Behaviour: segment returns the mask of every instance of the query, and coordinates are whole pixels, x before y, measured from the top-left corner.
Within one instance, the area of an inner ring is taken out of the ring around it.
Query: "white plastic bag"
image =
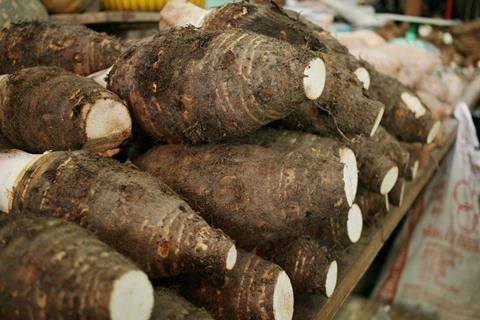
[[[398,237],[390,254],[389,260],[374,294],[377,299],[438,315],[438,319],[480,319],[480,213],[479,209],[480,193],[480,151],[476,150],[479,144],[469,110],[465,103],[461,103],[456,109],[455,116],[459,121],[459,125],[455,147],[448,155],[441,167],[418,200]]]

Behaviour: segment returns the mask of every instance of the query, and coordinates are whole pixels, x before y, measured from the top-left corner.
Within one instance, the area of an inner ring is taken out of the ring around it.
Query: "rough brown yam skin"
[[[94,81],[56,67],[35,67],[22,70],[8,76],[7,80],[0,82],[0,126],[4,134],[18,147],[26,151],[34,153],[40,153],[50,150],[77,150],[83,148],[87,142],[86,129],[86,119],[93,103],[102,99],[110,99],[123,103],[118,96],[100,86]],[[90,141],[91,147],[96,151],[104,151],[118,147],[122,142],[129,138],[129,132],[116,136],[108,137],[97,143]]]
[[[13,149],[14,147],[12,143],[0,132],[0,150],[2,150]]]
[[[368,189],[374,192],[380,193],[381,184],[385,176],[390,169],[397,165],[387,157],[379,147],[377,143],[372,140],[372,139],[360,136],[356,136],[350,140],[349,147],[353,150],[356,155],[359,173],[359,184]]]
[[[96,238],[86,230],[74,224],[58,219],[30,216],[16,216],[12,217],[2,214],[0,218],[0,319],[110,319],[109,306],[114,281],[127,272],[139,269],[132,262],[118,253]]]
[[[304,23],[299,20],[290,18],[286,13],[275,4],[265,5],[258,5],[243,2],[228,4],[216,10],[209,14],[202,25],[203,28],[214,30],[222,30],[229,28],[247,30],[251,31],[288,42],[296,46],[311,50],[325,62],[327,75],[324,91],[318,101],[308,103],[305,107],[296,110],[294,114],[300,114],[293,119],[288,119],[300,127],[323,127],[317,123],[325,121],[336,129],[346,133],[357,134],[370,134],[378,114],[384,106],[377,101],[372,100],[365,96],[360,82],[350,70],[346,69],[338,59],[336,55],[332,53]],[[325,110],[330,117],[323,118],[321,110]],[[309,115],[302,115],[305,111]]]
[[[273,312],[273,294],[279,273],[283,271],[279,266],[247,252],[239,249],[237,262],[236,266],[225,274],[225,277],[219,280],[202,277],[191,279],[181,287],[181,293],[195,304],[206,308],[212,315],[215,319],[244,320],[250,319],[269,320],[275,319]]]
[[[154,298],[155,296],[155,304],[150,320],[214,320],[207,311],[196,307],[172,290],[164,288],[155,288]]]
[[[372,225],[378,217],[387,214],[387,209],[386,200],[385,196],[377,193],[372,192],[364,188],[358,188],[357,194],[355,202],[360,207],[365,225]]]
[[[396,183],[392,189],[388,194],[388,198],[390,203],[395,206],[400,207],[402,203],[402,188],[405,184],[405,179],[401,178],[399,178]]]
[[[46,22],[29,22],[19,24],[0,30],[0,74],[9,74],[24,68],[36,66],[57,66],[81,75],[87,75],[107,68],[111,66],[124,49],[123,44],[118,40],[105,34],[98,33],[82,25],[63,25]]]
[[[90,230],[112,247],[131,258],[153,277],[169,276],[202,269],[221,271],[225,269],[227,253],[233,244],[220,230],[213,229],[167,186],[156,178],[110,159],[103,158],[84,152],[53,152],[41,158],[28,170],[17,186],[12,207],[12,212],[29,212],[46,216],[52,216],[73,221]]]
[[[263,128],[250,135],[241,138],[236,141],[232,141],[235,143],[259,145],[263,147],[272,148],[288,151],[297,151],[319,159],[328,159],[340,161],[340,149],[345,145],[335,139],[302,132],[289,130],[284,130],[269,128]]]
[[[299,152],[287,152],[250,145],[211,145],[201,146],[166,145],[153,148],[134,162],[142,169],[161,178],[209,222],[223,230],[241,245],[248,245],[301,234],[305,226],[318,223],[324,217],[348,210],[348,204],[344,193],[343,178],[343,165],[332,160],[315,159]]]
[[[217,31],[201,30],[190,28],[174,28],[162,31],[151,40],[140,45],[131,47],[115,64],[110,74],[108,87],[128,102],[135,121],[139,128],[151,138],[171,143],[189,142],[194,143],[215,141],[229,137],[245,135],[275,120],[283,118],[307,99],[303,87],[304,69],[315,56],[311,52],[265,36],[244,31],[228,30]]]
[[[287,239],[266,244],[263,244],[254,248],[253,252],[265,259],[274,262],[284,269],[291,281],[296,294],[308,293],[326,296],[326,292],[325,285],[328,268],[332,260],[325,247],[322,247],[318,241],[308,238],[298,238],[296,239]]]
[[[404,149],[396,138],[387,132],[384,128],[380,126],[375,134],[372,138],[372,140],[378,143],[378,147],[383,151],[383,154],[396,164],[399,169],[399,177],[407,177],[408,173],[410,170],[409,163],[410,165],[410,153]]]
[[[435,114],[430,111],[426,105],[422,103],[427,111],[423,116],[416,118],[414,114],[401,99],[401,93],[407,92],[421,100],[415,93],[395,79],[389,76],[376,71],[372,68],[369,69],[371,77],[371,84],[369,89],[369,93],[373,98],[383,102],[385,105],[385,114],[382,120],[382,124],[390,133],[394,135],[400,140],[408,142],[426,142],[428,134],[433,126],[438,120]]]

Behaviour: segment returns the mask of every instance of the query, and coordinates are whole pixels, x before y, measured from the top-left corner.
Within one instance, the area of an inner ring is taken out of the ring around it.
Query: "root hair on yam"
[[[397,166],[393,166],[387,173],[384,177],[381,184],[380,191],[381,195],[387,194],[391,191],[393,187],[394,187],[399,175],[399,170]]]
[[[148,319],[151,313],[154,304],[153,289],[148,278],[144,272],[134,270],[126,273],[119,278],[114,282],[109,305],[110,319],[115,320],[144,319]]]
[[[335,290],[337,282],[338,276],[338,264],[336,260],[332,261],[328,269],[325,283],[326,295],[329,299],[330,298]]]
[[[275,289],[273,295],[273,312],[275,320],[288,320],[292,319],[294,308],[293,310],[294,301],[293,288],[290,279],[286,273],[283,271],[278,275]]]
[[[308,99],[313,100],[318,99],[321,95],[324,89],[326,80],[326,69],[325,64],[322,59],[316,58],[311,60],[307,66],[304,71],[304,78],[303,82],[305,93]]]
[[[347,233],[349,240],[353,243],[354,243],[358,242],[361,236],[363,228],[363,216],[360,207],[356,204],[354,204],[350,209],[348,212],[347,224],[346,229],[347,227]]]

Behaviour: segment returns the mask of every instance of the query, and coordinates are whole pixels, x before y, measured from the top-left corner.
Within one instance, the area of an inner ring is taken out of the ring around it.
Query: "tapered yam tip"
[[[109,308],[110,316],[111,320],[149,319],[151,314],[154,303],[153,289],[145,273],[135,270],[126,273],[114,282]]]
[[[325,86],[326,76],[326,69],[325,64],[321,58],[312,59],[304,70],[304,77],[303,82],[305,94],[309,100],[313,100],[318,99],[321,95],[323,91]]]
[[[273,312],[275,320],[291,320],[293,317],[294,303],[294,299],[293,288],[290,279],[286,273],[283,271],[279,273],[275,287],[273,297]]]

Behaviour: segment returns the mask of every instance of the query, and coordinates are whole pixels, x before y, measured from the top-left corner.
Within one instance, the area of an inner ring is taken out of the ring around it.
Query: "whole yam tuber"
[[[0,74],[9,74],[27,67],[42,66],[56,66],[84,76],[110,67],[125,48],[123,44],[118,40],[105,34],[96,32],[82,25],[62,24],[57,24],[49,22],[27,22],[14,25],[0,30]]]
[[[0,153],[0,201],[0,210],[13,213],[24,212],[46,216],[53,216],[76,222],[94,233],[102,240],[133,260],[152,277],[162,277],[195,271],[215,271],[222,272],[233,267],[236,260],[236,250],[233,242],[219,230],[213,229],[167,186],[158,179],[140,171],[107,158],[103,158],[83,151],[71,152],[54,152],[41,155],[31,155],[18,150]]]
[[[83,319],[112,320],[149,319],[153,305],[153,289],[146,275],[132,262],[97,239],[88,231],[72,223],[58,219],[32,216],[10,216],[0,213],[0,319]]]
[[[29,152],[39,153],[50,150],[73,150],[86,148],[99,152],[103,152],[117,148],[130,137],[132,126],[128,109],[120,98],[91,80],[56,67],[34,67],[21,70],[0,79],[0,127],[3,133],[18,147]]]
[[[274,320],[291,320],[293,315],[294,296],[290,280],[286,273],[277,265],[240,249],[236,267],[224,275],[221,279],[195,278],[189,280],[181,287],[181,291],[186,297],[197,305],[205,307],[216,319],[243,320],[251,319]]]
[[[317,223],[325,217],[348,211],[349,207],[345,192],[345,183],[343,179],[343,164],[330,159],[319,159],[294,151],[290,152],[253,145],[208,145],[202,146],[165,145],[155,147],[134,161],[141,169],[159,177],[178,193],[208,221],[219,227],[241,245],[249,245],[302,234],[305,227]]]
[[[285,117],[305,102],[317,98],[323,93],[324,62],[311,52],[281,41],[247,31],[231,30],[214,31],[189,28],[173,28],[161,32],[148,41],[130,48],[118,59],[109,75],[108,88],[128,102],[134,120],[139,129],[153,140],[174,143],[187,142],[191,143],[210,142],[247,134],[271,122]]]
[[[182,297],[173,290],[159,287],[160,288],[155,288],[155,302],[153,311],[150,320],[214,320],[204,309],[196,307]]]

